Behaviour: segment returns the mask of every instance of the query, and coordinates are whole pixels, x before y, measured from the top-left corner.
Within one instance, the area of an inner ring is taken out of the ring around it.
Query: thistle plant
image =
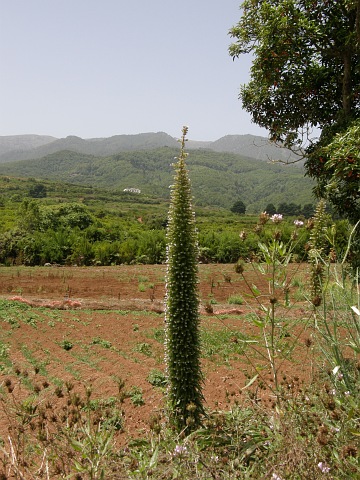
[[[353,236],[360,221],[354,226],[349,236],[347,248],[342,260],[335,250],[335,243],[336,229],[334,225],[329,226],[329,217],[325,212],[325,203],[322,199],[318,205],[313,221],[309,244],[310,281],[311,295],[310,301],[313,307],[315,331],[322,355],[326,360],[325,364],[333,374],[330,377],[335,387],[334,391],[358,396],[359,390],[359,382],[358,355],[360,351],[360,327],[358,319],[358,306],[360,302],[359,281],[358,273],[348,276],[347,259],[348,253],[352,248]],[[325,253],[325,245],[330,246],[330,254]],[[337,263],[333,263],[335,259],[339,259]]]
[[[168,218],[167,239],[167,263],[165,313],[165,357],[168,380],[168,397],[170,413],[170,418],[179,429],[185,428],[189,431],[199,426],[203,412],[202,377],[200,362],[199,303],[198,288],[198,247],[194,213],[192,207],[190,182],[185,162],[187,155],[185,151],[186,134],[189,128],[183,127],[182,132],[180,156],[174,166],[175,170],[174,184],[171,188],[171,199]]]
[[[291,235],[290,242],[282,241],[282,232],[279,227],[283,220],[283,214],[275,214],[270,217],[266,212],[261,212],[255,231],[261,235],[265,225],[270,221],[276,226],[271,239],[266,242],[258,242],[259,251],[258,260],[252,262],[252,266],[262,277],[267,279],[268,285],[268,292],[263,292],[255,285],[248,282],[243,262],[240,260],[235,266],[235,271],[242,276],[252,295],[256,300],[257,309],[253,313],[252,320],[255,326],[259,327],[260,335],[256,337],[256,341],[252,344],[252,348],[267,366],[272,378],[270,384],[257,365],[248,357],[249,362],[256,369],[256,376],[248,383],[249,387],[259,376],[262,383],[266,383],[279,403],[282,399],[282,388],[279,376],[280,369],[284,362],[289,361],[301,334],[306,329],[306,323],[298,329],[297,319],[283,318],[284,314],[289,312],[293,305],[290,299],[290,287],[292,279],[296,272],[295,268],[291,273],[288,268],[292,260],[297,245],[301,240],[299,230],[304,224],[301,220],[294,220],[295,228]],[[244,239],[246,235],[242,232],[239,237]],[[292,330],[295,333],[289,334]]]
[[[317,206],[315,214],[311,222],[311,231],[309,243],[309,250],[308,255],[311,268],[310,270],[311,302],[315,308],[321,305],[324,284],[326,261],[324,255],[324,248],[328,242],[327,231],[327,225],[329,222],[329,216],[325,213],[326,203],[324,200],[320,200]]]

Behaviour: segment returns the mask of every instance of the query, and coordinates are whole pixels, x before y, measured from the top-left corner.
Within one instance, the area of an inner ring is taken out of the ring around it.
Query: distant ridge
[[[140,150],[148,150],[165,146],[173,147],[178,145],[176,139],[162,132],[156,133],[144,133],[133,135],[118,135],[107,138],[101,138],[85,139],[75,136],[71,136],[61,139],[55,139],[36,147],[28,149],[11,149],[11,145],[7,139],[7,151],[0,156],[0,163],[24,160],[39,159],[51,154],[66,150],[84,154],[99,156],[106,156],[111,155],[125,151]],[[14,141],[19,142],[21,138],[26,136],[15,136]],[[0,151],[1,153],[2,140],[4,137],[0,137]],[[12,137],[5,137],[8,139]]]
[[[56,137],[29,134],[27,135],[1,136],[0,137],[0,156],[12,151],[15,152],[21,152],[35,149],[36,148],[50,143],[58,139],[54,138]]]
[[[22,160],[35,160],[62,151],[71,151],[83,154],[104,157],[128,151],[149,150],[165,147],[179,148],[177,140],[164,132],[149,133],[130,135],[117,135],[106,138],[83,139],[76,136],[69,136],[60,140],[50,136],[30,135],[0,136],[0,163],[4,163]],[[186,146],[190,149],[203,149],[218,152],[232,153],[262,161],[277,160],[287,161],[293,157],[289,150],[278,148],[269,142],[267,138],[247,134],[243,135],[227,135],[215,141],[203,141],[189,140]]]
[[[228,135],[223,137],[216,141],[212,142],[210,148],[215,151],[220,152],[234,153],[260,160],[284,160],[282,161],[290,160],[293,156],[292,152],[287,149],[277,147],[266,138],[264,137],[246,134],[244,135]]]

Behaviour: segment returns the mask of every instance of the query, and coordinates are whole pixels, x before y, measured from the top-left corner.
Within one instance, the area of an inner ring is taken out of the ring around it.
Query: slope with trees
[[[209,205],[230,208],[239,197],[245,201],[248,213],[260,212],[268,202],[277,204],[290,198],[298,204],[312,203],[312,181],[304,176],[304,170],[296,166],[286,168],[279,164],[272,164],[234,154],[215,152],[204,150],[192,150],[192,163],[189,167],[191,174],[193,191],[198,205]],[[172,182],[171,171],[171,164],[178,151],[174,149],[165,147],[160,149],[142,151],[124,152],[109,157],[99,157],[68,151],[58,152],[36,160],[4,163],[0,165],[0,174],[53,180],[61,182],[65,181],[80,185],[90,185],[104,188],[122,190],[133,187],[141,189],[141,193],[169,199],[169,186]]]

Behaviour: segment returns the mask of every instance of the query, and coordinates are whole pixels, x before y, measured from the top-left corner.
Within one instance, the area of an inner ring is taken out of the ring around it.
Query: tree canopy
[[[250,112],[255,123],[269,130],[271,139],[283,143],[289,147],[300,147],[309,137],[313,128],[325,129],[334,124],[347,123],[358,116],[360,111],[360,79],[359,56],[360,28],[360,0],[354,0],[248,0],[242,3],[243,14],[239,23],[230,30],[230,35],[236,40],[229,48],[230,55],[234,58],[246,53],[253,54],[253,63],[251,69],[251,78],[248,84],[242,86],[240,95],[244,108]]]
[[[33,198],[43,198],[47,196],[47,190],[44,184],[36,184],[30,188],[29,192],[29,196]]]
[[[253,58],[249,82],[241,87],[240,96],[243,106],[251,115],[254,122],[268,130],[270,140],[292,149],[306,158],[305,166],[307,175],[317,180],[316,196],[328,199],[339,213],[346,216],[352,223],[360,218],[360,156],[353,153],[359,149],[360,108],[360,0],[245,0],[242,4],[242,18],[229,32],[234,41],[229,48],[229,53],[234,59],[243,54],[252,54]]]
[[[347,128],[345,132],[336,134],[329,144],[318,150],[319,161],[322,166],[322,174],[319,180],[319,187],[320,193],[324,192],[327,198],[334,204],[338,206],[337,210],[340,214],[345,215],[354,223],[360,219],[360,205],[359,201],[360,197],[360,119],[358,119]]]
[[[232,213],[245,214],[246,210],[246,206],[243,201],[239,200],[235,202],[231,208]]]

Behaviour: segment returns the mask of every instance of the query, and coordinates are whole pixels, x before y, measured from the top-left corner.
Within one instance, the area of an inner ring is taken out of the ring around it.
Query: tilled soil
[[[0,298],[12,300],[31,307],[24,312],[24,320],[12,318],[11,312],[0,311],[1,341],[8,346],[12,369],[5,365],[0,373],[0,383],[4,389],[7,384],[15,401],[35,390],[45,397],[53,395],[55,386],[67,382],[84,395],[86,387],[91,387],[93,398],[109,398],[119,394],[119,378],[125,382],[123,389],[127,394],[123,405],[125,421],[121,439],[125,444],[130,437],[138,436],[148,429],[151,416],[162,411],[164,404],[164,391],[149,382],[149,373],[164,370],[164,357],[163,340],[165,279],[166,269],[165,265],[125,266],[111,267],[0,267]],[[279,316],[286,315],[286,321],[299,320],[298,325],[287,332],[288,340],[297,344],[292,360],[280,362],[281,382],[291,391],[310,379],[311,371],[311,331],[301,325],[309,321],[310,314],[305,304],[296,302],[290,311],[281,308],[285,292],[279,291],[275,300],[269,296],[269,276],[256,273],[250,266],[246,266],[245,279],[235,272],[233,265],[199,265],[199,289],[201,301],[201,324],[204,331],[217,330],[227,344],[220,352],[208,346],[202,362],[206,408],[222,410],[235,402],[243,402],[249,389],[244,389],[257,368],[266,383],[271,385],[273,380],[267,368],[262,369],[266,363],[266,350],[257,343],[242,345],[242,338],[258,338],[259,329],[251,320],[251,316],[260,318],[263,314],[262,304],[268,307],[274,300],[279,306]],[[255,389],[251,386],[254,400],[270,405],[272,401],[271,389]],[[303,276],[306,266],[293,264],[289,270],[289,287],[293,278]],[[9,422],[8,412],[1,412],[0,437],[6,435]],[[140,392],[141,401],[134,401],[131,392]],[[252,285],[256,285],[257,291],[256,297],[251,294]],[[239,295],[244,299],[243,304],[229,303],[239,301]],[[296,291],[290,288],[290,298]]]

